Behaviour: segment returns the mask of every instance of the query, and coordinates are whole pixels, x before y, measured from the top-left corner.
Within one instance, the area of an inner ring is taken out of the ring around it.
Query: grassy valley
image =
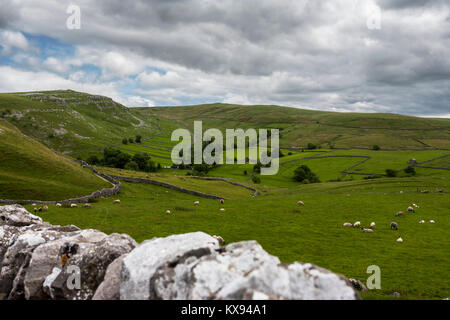
[[[364,282],[370,276],[365,272],[369,265],[378,265],[381,269],[381,290],[371,290],[362,296],[368,299],[390,299],[392,291],[400,292],[403,299],[442,299],[450,296],[450,283],[448,279],[450,210],[449,192],[450,180],[450,120],[420,118],[389,114],[365,114],[322,112],[274,106],[244,106],[217,104],[197,106],[146,108],[126,108],[106,98],[70,91],[0,94],[0,161],[0,198],[61,199],[76,195],[83,195],[109,185],[73,161],[77,157],[87,160],[91,156],[102,157],[102,149],[111,146],[130,156],[145,153],[164,167],[154,172],[116,168],[100,163],[95,168],[106,174],[155,180],[191,190],[220,196],[228,200],[223,203],[151,184],[124,182],[122,191],[116,197],[99,199],[89,208],[58,208],[51,205],[48,212],[41,212],[42,219],[55,224],[74,224],[82,228],[95,228],[108,233],[128,233],[138,241],[158,236],[198,231],[221,235],[228,242],[256,239],[267,250],[285,262],[302,261],[313,263]],[[202,180],[192,176],[192,170],[171,168],[171,151],[176,142],[170,140],[172,131],[178,128],[193,129],[193,120],[202,120],[204,128],[281,128],[281,147],[280,169],[275,176],[263,176],[255,172],[252,164],[219,165],[210,168],[206,177],[220,177],[257,189],[258,195],[245,188],[222,181]],[[306,165],[320,178],[320,183],[300,183],[294,179],[294,172],[300,165]],[[363,233],[360,228],[343,228],[343,223],[358,221],[366,228],[372,222],[377,222],[373,233]],[[122,138],[143,135],[142,143],[122,143]],[[399,211],[405,211],[413,202],[421,207],[400,217],[394,215]],[[412,174],[405,171],[414,157],[417,163]],[[390,230],[392,220],[399,224],[399,230]],[[307,150],[308,143],[317,144],[317,149]],[[385,169],[390,169],[396,174],[388,176]],[[397,237],[403,237],[404,243],[396,243]],[[260,182],[254,183],[253,176],[258,176]],[[121,199],[120,204],[114,204],[113,199]],[[372,150],[377,144],[381,150]],[[61,111],[46,112],[54,108]],[[301,200],[304,206],[296,204]]]

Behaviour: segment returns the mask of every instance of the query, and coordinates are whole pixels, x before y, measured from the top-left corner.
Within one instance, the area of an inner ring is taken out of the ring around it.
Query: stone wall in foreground
[[[55,226],[45,222],[19,205],[0,206],[0,299],[55,299],[88,300],[133,299],[137,300],[156,299],[360,299],[347,278],[311,264],[297,262],[290,264],[282,264],[277,257],[270,255],[255,241],[246,241],[220,246],[216,238],[202,232],[174,235],[164,238],[153,238],[138,245],[130,236],[123,234],[108,235],[93,229],[82,230],[74,226]]]

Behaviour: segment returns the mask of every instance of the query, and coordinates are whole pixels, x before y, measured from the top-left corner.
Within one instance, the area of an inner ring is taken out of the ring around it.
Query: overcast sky
[[[70,89],[109,96],[128,106],[180,105],[219,102],[246,104],[272,104],[321,110],[368,112],[388,112],[417,115],[450,117],[450,0],[295,0],[289,1],[269,0],[146,0],[69,1],[57,0],[0,0],[0,92],[58,89]],[[80,7],[80,29],[76,28],[76,11],[67,10],[71,4]]]

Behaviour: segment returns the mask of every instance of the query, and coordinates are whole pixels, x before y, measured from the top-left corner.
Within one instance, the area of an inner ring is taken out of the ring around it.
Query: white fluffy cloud
[[[75,47],[74,54],[69,56],[51,55],[38,59],[30,53],[19,52],[9,57],[20,66],[10,66],[11,73],[27,72],[43,81],[32,78],[28,89],[23,83],[0,85],[0,90],[30,90],[34,84],[47,84],[53,77],[75,89],[81,86],[107,91],[128,105],[178,104],[219,101],[249,104],[273,104],[341,111],[377,112],[391,112],[421,115],[436,115],[447,114],[450,97],[450,5],[446,0],[332,0],[324,1],[290,0],[281,2],[273,0],[223,1],[199,0],[173,1],[156,0],[125,2],[121,0],[77,0],[82,12],[81,30],[66,29],[67,3],[56,0],[41,0],[38,5],[32,0],[10,1],[0,0],[0,5],[8,11],[8,15],[0,14],[0,26],[3,51],[11,55],[15,47],[25,52],[30,46],[23,34],[44,35]],[[83,67],[88,64],[97,67],[102,71],[95,76]],[[375,25],[381,28],[368,28],[368,19],[379,19]]]
[[[1,31],[0,32],[0,45],[3,47],[1,52],[0,52],[2,55],[6,55],[10,54],[13,49],[16,48],[24,50],[28,50],[29,46],[28,42],[24,35],[20,32],[16,32],[5,30]]]

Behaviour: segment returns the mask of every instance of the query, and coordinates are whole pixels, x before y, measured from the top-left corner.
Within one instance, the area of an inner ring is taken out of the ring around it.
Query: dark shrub
[[[391,169],[386,169],[386,175],[389,177],[395,177],[397,176],[397,172],[395,170]]]

